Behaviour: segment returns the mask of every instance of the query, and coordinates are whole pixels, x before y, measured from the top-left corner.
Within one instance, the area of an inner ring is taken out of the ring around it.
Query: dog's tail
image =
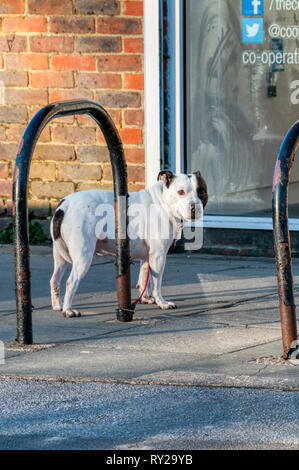
[[[62,199],[58,205],[56,209],[53,217],[51,221],[50,229],[51,235],[53,242],[53,244],[63,258],[70,263],[72,263],[66,244],[63,239],[61,233],[61,228],[65,214],[65,208],[62,206],[66,199]]]

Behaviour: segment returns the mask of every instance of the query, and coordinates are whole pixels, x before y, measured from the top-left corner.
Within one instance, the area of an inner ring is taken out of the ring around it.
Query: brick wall
[[[0,0],[0,111],[0,214],[11,212],[12,173],[18,145],[26,125],[39,108],[49,103],[62,100],[84,98],[97,101],[107,109],[117,126],[124,145],[128,168],[129,190],[134,191],[144,187],[144,139],[143,90],[144,86],[143,63],[143,0]],[[108,153],[102,133],[89,116],[76,116],[56,119],[44,130],[34,153],[31,169],[29,189],[30,207],[37,215],[50,215],[51,211],[63,196],[74,191],[95,188],[112,189],[112,176]]]

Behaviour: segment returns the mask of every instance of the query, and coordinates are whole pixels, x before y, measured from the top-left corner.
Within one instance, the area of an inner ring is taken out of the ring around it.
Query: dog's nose
[[[196,214],[195,204],[191,204],[191,218],[194,219]]]

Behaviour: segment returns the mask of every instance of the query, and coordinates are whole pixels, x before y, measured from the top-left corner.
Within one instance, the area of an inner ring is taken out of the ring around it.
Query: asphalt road
[[[0,449],[107,449],[135,450],[140,449],[161,450],[228,449],[299,449],[299,392],[276,392],[269,390],[159,386],[135,386],[131,385],[99,383],[54,382],[29,380],[0,379]]]

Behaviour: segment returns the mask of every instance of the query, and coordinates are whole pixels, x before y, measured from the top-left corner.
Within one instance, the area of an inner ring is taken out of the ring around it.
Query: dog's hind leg
[[[166,257],[164,252],[159,253],[153,252],[155,253],[150,253],[149,259],[151,270],[152,279],[153,287],[153,296],[157,305],[163,310],[176,308],[176,305],[172,302],[166,302],[162,296],[161,291],[162,279],[165,267]]]
[[[62,302],[60,298],[60,287],[63,276],[67,267],[67,262],[59,252],[56,246],[56,242],[54,240],[53,245],[54,269],[54,271],[50,281],[52,306],[53,310],[58,311],[62,311]]]
[[[66,283],[66,291],[63,306],[63,310],[64,316],[68,318],[73,317],[79,317],[82,315],[79,311],[72,309],[72,302],[81,280],[85,275],[89,269],[94,255],[94,250],[89,249],[85,247],[81,250],[78,248],[74,253],[70,253],[73,263],[72,270],[70,275]]]

